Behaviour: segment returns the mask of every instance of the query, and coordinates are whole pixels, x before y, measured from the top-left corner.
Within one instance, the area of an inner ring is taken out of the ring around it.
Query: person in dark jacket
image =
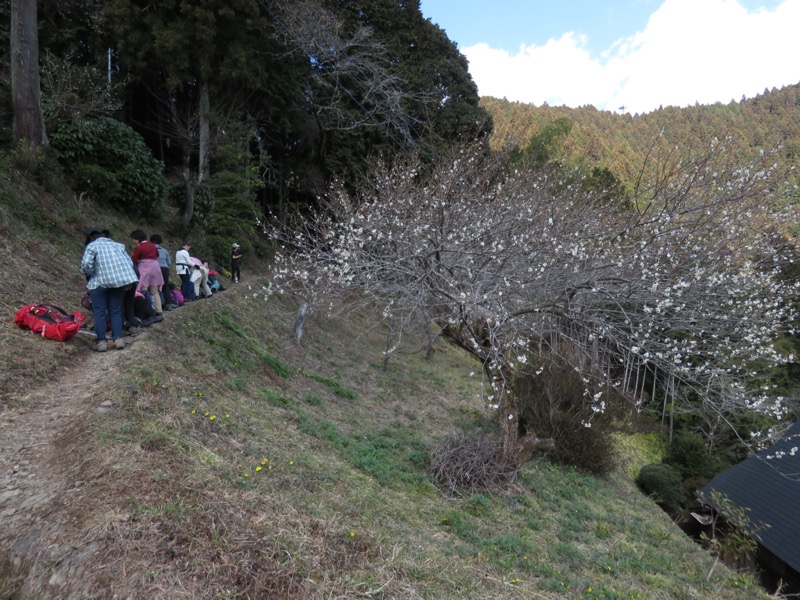
[[[242,254],[241,249],[238,243],[232,243],[231,270],[231,277],[234,283],[238,283],[240,280],[240,259],[242,258]]]

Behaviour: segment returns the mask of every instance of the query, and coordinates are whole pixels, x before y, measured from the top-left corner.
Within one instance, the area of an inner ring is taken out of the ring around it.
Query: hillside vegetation
[[[92,598],[755,598],[765,594],[751,579],[724,567],[691,540],[632,483],[644,467],[665,460],[687,467],[663,486],[647,486],[680,519],[694,490],[774,432],[773,426],[798,414],[797,257],[795,242],[800,86],[735,103],[630,116],[584,108],[536,107],[479,97],[466,60],[444,31],[422,16],[419,0],[354,3],[327,0],[163,2],[10,3],[0,9],[0,36],[9,43],[0,60],[8,76],[0,137],[0,257],[3,267],[0,336],[0,598]],[[234,241],[244,253],[243,284],[166,314],[165,320],[128,339],[122,351],[94,352],[89,331],[61,344],[19,330],[12,321],[18,308],[37,301],[77,310],[87,282],[78,271],[86,227],[99,225],[131,250],[130,231],[160,234],[172,253],[191,237],[193,254],[224,271]],[[477,481],[469,454],[454,451],[460,438],[486,444],[477,460],[491,475]],[[301,345],[292,334],[301,302],[313,304]],[[453,480],[436,476],[442,463],[464,467]]]
[[[704,150],[712,139],[729,139],[741,161],[751,160],[760,153],[779,147],[784,168],[794,170],[787,180],[797,183],[797,169],[800,158],[800,84],[769,91],[750,99],[682,108],[668,106],[642,115],[618,114],[589,106],[574,108],[544,105],[538,106],[488,97],[481,98],[481,106],[493,117],[494,129],[491,140],[496,150],[510,144],[527,145],[543,136],[552,141],[551,156],[570,164],[585,164],[608,169],[626,188],[632,184],[655,145],[664,144],[678,149],[681,154],[688,155]]]
[[[266,297],[261,289],[270,279],[268,262],[246,262],[243,282],[211,298],[173,311],[121,351],[93,354],[89,337],[79,336],[63,345],[18,330],[12,320],[17,307],[42,300],[76,311],[84,284],[78,268],[85,226],[102,222],[123,243],[137,223],[62,195],[57,200],[26,175],[9,168],[0,186],[0,259],[3,265],[0,402],[0,597],[16,599],[75,598],[668,598],[747,599],[764,595],[751,580],[717,564],[632,485],[630,475],[654,457],[620,456],[625,467],[605,478],[591,477],[540,458],[525,464],[515,483],[504,490],[452,496],[435,486],[428,469],[428,454],[439,440],[455,431],[472,431],[491,422],[476,366],[457,350],[441,345],[431,361],[418,354],[393,357],[386,372],[382,369],[385,332],[370,329],[366,315],[344,318],[314,313],[300,346],[291,338],[296,302],[289,296]]]

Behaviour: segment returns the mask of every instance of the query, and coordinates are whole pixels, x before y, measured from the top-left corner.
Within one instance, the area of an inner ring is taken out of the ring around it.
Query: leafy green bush
[[[662,463],[655,463],[642,467],[636,482],[643,491],[652,496],[657,503],[669,513],[674,514],[681,510],[685,503],[685,495],[682,485],[682,481],[679,471],[670,465]]]
[[[590,414],[560,412],[555,414],[551,417],[554,448],[547,456],[555,462],[573,466],[580,471],[597,475],[605,475],[612,471],[616,464],[616,458],[613,441],[606,419],[601,416],[593,421],[590,427],[586,427]]]
[[[76,181],[82,188],[88,188],[95,194],[102,198],[115,199],[121,186],[116,173],[107,169],[106,167],[92,163],[71,165],[70,170]]]
[[[593,396],[600,390],[607,398],[614,393],[611,389],[588,389],[583,379],[563,356],[575,350],[569,347],[559,349],[560,354],[544,354],[530,359],[529,372],[522,373],[515,380],[514,385],[520,404],[520,434],[527,435],[533,432],[540,438],[553,438],[554,448],[547,456],[555,462],[573,466],[583,472],[598,475],[608,474],[617,464],[613,436],[613,416],[608,409],[597,413],[588,398]]]
[[[226,277],[230,277],[230,269],[232,249],[232,242],[236,242],[240,243],[242,251],[247,254],[248,250],[245,246],[249,247],[248,242],[239,242],[240,237],[236,238],[230,236],[206,235],[203,239],[203,247],[205,251],[204,257],[208,259],[214,268],[221,271]]]
[[[693,432],[683,431],[675,434],[670,444],[663,462],[672,466],[680,472],[682,479],[695,478],[704,478],[709,479],[721,470],[721,465],[711,457],[702,436]]]
[[[232,171],[224,170],[213,174],[208,183],[208,187],[216,200],[214,207],[207,226],[210,232],[222,235],[247,238],[254,236],[259,209],[254,185],[250,185],[250,180]]]
[[[140,216],[154,218],[160,215],[166,188],[162,164],[154,158],[141,136],[128,126],[112,118],[105,117],[99,119],[84,121],[77,125],[67,124],[60,126],[50,137],[51,144],[59,160],[74,180],[72,184],[77,189],[90,191],[102,200],[134,212]]]
[[[207,228],[214,213],[216,204],[216,199],[213,190],[206,185],[202,185],[194,191],[194,199],[193,210],[190,225],[203,228]],[[168,184],[166,193],[166,197],[170,205],[178,207],[183,212],[186,202],[187,189],[184,181],[180,180]],[[188,228],[184,233],[188,233]]]
[[[682,486],[686,498],[693,498],[698,490],[700,490],[706,486],[709,482],[711,478],[703,477],[690,477],[682,481]]]
[[[739,506],[724,494],[716,490],[711,490],[710,495],[702,495],[701,499],[704,505],[714,507],[710,536],[704,530],[700,535],[701,541],[710,548],[717,557],[721,558],[736,568],[742,569],[751,564],[752,558],[757,551],[761,537],[760,533],[771,526],[762,522],[753,523],[748,514],[749,508]]]

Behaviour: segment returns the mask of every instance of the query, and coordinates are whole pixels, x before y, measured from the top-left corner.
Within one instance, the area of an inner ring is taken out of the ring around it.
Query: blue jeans
[[[124,287],[114,288],[109,288],[99,287],[94,289],[90,290],[90,294],[92,302],[92,310],[95,323],[96,341],[106,341],[107,321],[110,320],[113,341],[122,338],[123,320],[122,313],[123,299],[125,291]]]
[[[181,292],[184,297],[184,301],[192,301],[196,299],[196,296],[194,292],[194,285],[191,281],[191,273],[186,273],[184,274],[180,274],[182,284],[181,287]]]

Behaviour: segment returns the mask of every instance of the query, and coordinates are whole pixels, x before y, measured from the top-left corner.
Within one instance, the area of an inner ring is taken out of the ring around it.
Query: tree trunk
[[[437,347],[438,334],[432,334],[428,339],[426,350],[425,359],[430,361],[434,357]]]
[[[196,185],[192,175],[190,166],[188,163],[189,158],[185,156],[182,171],[182,175],[185,185],[185,191],[184,210],[182,216],[182,220],[187,223],[191,222],[194,210]]]
[[[294,331],[296,341],[300,344],[303,333],[303,329],[304,323],[310,311],[307,303],[303,302],[300,307],[297,314]]]
[[[209,86],[207,80],[200,83],[199,112],[199,143],[198,174],[197,181],[198,187],[204,182],[207,175],[208,165],[210,153],[210,128],[211,112],[210,105]]]
[[[193,217],[196,193],[204,182],[207,176],[210,148],[210,120],[211,116],[209,90],[207,81],[200,84],[198,110],[198,164],[196,177],[191,174],[191,144],[187,144],[184,154],[183,177],[186,187],[185,203],[182,220],[187,223],[191,222]]]
[[[42,111],[39,66],[38,29],[37,0],[11,0],[10,40],[12,101],[13,109],[13,135],[16,140],[24,140],[27,146],[39,146],[48,144]]]
[[[509,390],[505,390],[500,393],[498,413],[500,432],[500,440],[503,456],[507,458],[512,457],[515,453],[518,446],[519,432],[518,417],[519,419],[518,403],[514,394]]]
[[[517,395],[510,387],[510,380],[501,372],[486,370],[486,375],[492,387],[496,399],[494,403],[498,405],[497,413],[499,422],[501,447],[503,454],[507,458],[513,456],[517,449],[519,437],[519,403]]]

